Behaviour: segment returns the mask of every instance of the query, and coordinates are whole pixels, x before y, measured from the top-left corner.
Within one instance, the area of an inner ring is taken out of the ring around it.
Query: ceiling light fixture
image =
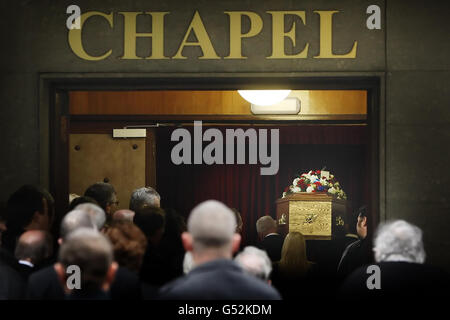
[[[252,114],[259,115],[265,114],[266,115],[272,114],[273,115],[294,115],[300,113],[300,100],[296,97],[290,97],[285,99],[278,103],[268,106],[262,106],[251,104],[251,110]]]
[[[273,105],[282,101],[290,94],[291,90],[238,90],[238,92],[244,99],[252,104],[260,106],[268,106]]]

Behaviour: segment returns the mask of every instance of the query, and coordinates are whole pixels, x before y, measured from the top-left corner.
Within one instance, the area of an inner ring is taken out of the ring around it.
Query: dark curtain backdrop
[[[203,165],[174,165],[170,159],[171,150],[176,143],[170,140],[172,128],[158,128],[156,146],[157,189],[162,196],[162,207],[171,207],[187,217],[191,209],[203,200],[216,199],[231,207],[237,208],[241,213],[243,221],[243,246],[257,243],[256,221],[259,217],[268,214],[275,218],[275,201],[280,198],[285,187],[291,184],[296,174],[306,172],[312,169],[319,170],[325,167],[334,174],[348,196],[349,212],[367,202],[368,188],[368,174],[366,167],[366,126],[334,126],[313,125],[309,126],[280,127],[280,152],[279,157],[280,165],[278,173],[272,176],[260,176],[260,165]],[[219,129],[225,134],[225,128]],[[244,131],[250,127],[243,126]],[[187,128],[191,133],[193,128]],[[266,129],[271,127],[260,127]],[[202,144],[206,146],[209,142]]]

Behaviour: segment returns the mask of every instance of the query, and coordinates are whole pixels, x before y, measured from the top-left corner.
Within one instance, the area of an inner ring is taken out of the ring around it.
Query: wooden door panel
[[[135,189],[146,185],[146,142],[145,138],[122,139],[113,139],[110,134],[70,134],[69,159],[69,189],[70,193],[75,193],[82,196],[87,187],[93,183],[102,181],[111,183],[116,190],[119,203],[119,208],[128,208],[131,192]]]

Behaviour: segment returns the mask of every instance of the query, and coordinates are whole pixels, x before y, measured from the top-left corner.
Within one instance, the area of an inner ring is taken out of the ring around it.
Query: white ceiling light
[[[291,90],[238,90],[238,93],[246,100],[251,103],[255,105],[262,106],[266,106],[273,105],[282,101],[290,94]]]
[[[289,115],[298,114],[300,111],[300,100],[295,97],[291,98],[287,98],[280,102],[276,104],[269,106],[262,106],[251,104],[251,112],[256,115],[265,114],[272,114],[277,115],[275,114]]]

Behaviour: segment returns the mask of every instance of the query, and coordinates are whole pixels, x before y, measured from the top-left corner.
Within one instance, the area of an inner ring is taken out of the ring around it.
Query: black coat
[[[19,264],[18,262],[17,266],[17,270],[22,277],[23,277],[25,281],[28,281],[29,276],[38,269],[34,268],[36,267],[27,266],[29,265]]]
[[[370,245],[369,241],[364,240],[358,240],[349,244],[342,255],[341,259],[338,266],[337,273],[337,277],[339,281],[343,281],[348,275],[358,268],[364,265],[368,264],[372,262],[371,250],[368,246]]]
[[[234,261],[225,259],[218,259],[200,265],[191,270],[188,274],[173,281],[161,288],[159,293],[160,299],[167,300],[280,300],[281,298],[278,292],[266,282],[244,272]]]
[[[314,282],[314,265],[311,265],[309,269],[305,274],[299,275],[291,275],[281,272],[280,267],[278,262],[273,264],[273,269],[271,275],[272,284],[280,293],[284,301],[285,300],[294,300],[300,298],[304,299],[306,297],[313,295],[312,289],[315,289]]]
[[[99,290],[84,292],[79,290],[75,290],[70,294],[66,296],[66,300],[109,300],[111,299],[109,293],[104,292],[103,290]]]
[[[27,292],[27,298],[35,300],[62,300],[66,298],[64,291],[60,283],[56,272],[53,266],[49,266],[38,271],[32,274],[29,278]],[[137,300],[141,299],[141,288],[137,275],[125,268],[119,267],[110,289],[110,297],[114,300]]]
[[[281,252],[284,240],[284,239],[281,235],[277,234],[272,234],[265,237],[264,238],[261,242],[259,246],[262,249],[266,251],[268,255],[272,262],[280,261],[281,257]]]
[[[24,278],[14,269],[10,266],[6,264],[0,262],[0,300],[15,300],[24,298],[26,285]]]
[[[442,291],[447,292],[450,287],[450,278],[448,273],[438,268],[429,265],[406,262],[383,262],[374,264],[380,268],[380,289],[369,289],[367,285],[369,277],[374,276],[374,271],[367,270],[368,265],[359,268],[352,273],[344,282],[340,289],[340,298],[364,299],[367,301],[374,299],[381,299],[385,300],[390,299],[394,301],[405,298],[423,301],[430,297],[436,296],[440,297],[444,297],[448,294],[441,296]],[[373,283],[372,279],[368,282]]]

